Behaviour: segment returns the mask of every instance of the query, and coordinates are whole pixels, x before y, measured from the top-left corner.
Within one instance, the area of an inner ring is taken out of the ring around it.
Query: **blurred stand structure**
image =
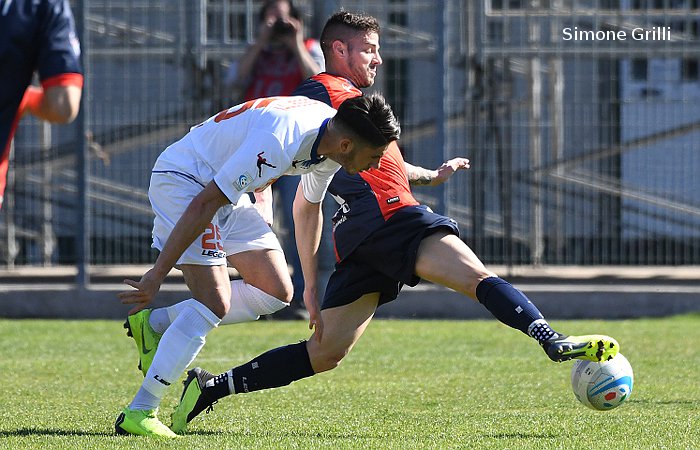
[[[700,266],[700,177],[695,176],[700,163],[700,7],[697,0],[579,0],[488,0],[484,2],[408,0],[385,1],[295,1],[312,35],[317,35],[325,19],[338,8],[362,10],[379,18],[383,26],[381,42],[384,65],[374,86],[388,97],[403,122],[402,148],[411,162],[430,167],[459,154],[470,157],[473,168],[441,188],[416,188],[419,199],[459,221],[463,236],[487,264],[509,268],[564,266]],[[223,75],[253,39],[259,0],[76,0],[71,2],[80,28],[86,76],[83,113],[76,125],[60,128],[25,119],[15,139],[13,182],[0,217],[0,268],[9,271],[38,266],[75,268],[77,287],[85,289],[104,267],[150,263],[154,256],[150,248],[152,218],[146,192],[152,164],[158,153],[192,126],[225,106]],[[633,39],[634,29],[668,31],[664,38]],[[625,31],[626,39],[597,38]],[[583,33],[568,40],[566,30]]]

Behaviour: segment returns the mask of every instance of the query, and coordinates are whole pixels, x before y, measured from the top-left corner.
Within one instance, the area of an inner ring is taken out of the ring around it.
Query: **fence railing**
[[[391,2],[346,1],[342,2],[298,1],[310,35],[317,35],[326,17],[340,6],[373,14],[382,21],[382,65],[374,89],[383,91],[400,116],[404,132],[401,146],[410,163],[432,167],[457,154],[469,157],[474,168],[440,188],[417,188],[417,197],[458,220],[465,239],[486,262],[511,265],[661,265],[700,264],[700,131],[700,11],[696,2],[596,1],[532,1],[442,2],[407,0]],[[30,119],[23,120],[15,141],[9,188],[0,218],[0,263],[3,267],[77,265],[84,281],[89,266],[151,263],[150,237],[152,217],[146,194],[151,166],[159,153],[197,122],[238,101],[224,84],[226,70],[254,37],[259,0],[73,1],[83,43],[86,72],[83,112],[77,124],[55,128]]]

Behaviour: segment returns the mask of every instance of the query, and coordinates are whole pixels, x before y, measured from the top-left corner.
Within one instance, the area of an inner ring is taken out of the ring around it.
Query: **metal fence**
[[[317,36],[326,18],[337,9],[362,10],[381,19],[383,64],[374,89],[385,93],[401,118],[404,133],[400,144],[409,162],[433,168],[449,157],[463,155],[471,158],[473,168],[440,188],[416,188],[418,198],[459,221],[465,239],[487,263],[514,265],[613,264],[636,265],[700,264],[700,119],[700,11],[697,0],[652,0],[592,1],[538,0],[444,1],[396,0],[389,2],[349,1],[297,1],[310,35]],[[85,281],[88,266],[150,263],[153,259],[150,241],[152,215],[146,194],[151,166],[162,149],[188,131],[189,126],[238,101],[224,86],[226,71],[254,37],[258,0],[85,0],[72,2],[80,30],[86,74],[84,105],[77,124],[57,128],[25,118],[15,140],[10,184],[0,219],[0,263],[7,267],[30,265],[77,265]]]

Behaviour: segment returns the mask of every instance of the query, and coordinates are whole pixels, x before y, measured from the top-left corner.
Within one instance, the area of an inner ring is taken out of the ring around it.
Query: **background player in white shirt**
[[[303,97],[277,97],[254,100],[223,111],[195,127],[179,141],[171,145],[160,155],[153,168],[149,196],[154,212],[153,246],[161,251],[154,265],[139,281],[125,280],[134,290],[118,294],[123,303],[136,305],[129,313],[134,315],[146,307],[157,293],[165,277],[174,266],[181,270],[194,298],[178,304],[174,319],[155,346],[136,338],[145,378],[133,401],[118,417],[115,427],[118,433],[170,437],[177,436],[157,418],[157,408],[168,386],[176,381],[202,348],[206,335],[224,319],[229,323],[256,319],[260,315],[269,314],[287,305],[293,292],[286,262],[277,238],[251,204],[247,194],[264,189],[283,174],[301,174],[302,178],[294,203],[294,221],[304,232],[297,236],[298,245],[308,248],[318,248],[322,220],[321,201],[334,173],[341,167],[353,174],[377,166],[388,144],[398,139],[400,128],[390,108],[380,95],[347,100],[337,112],[323,103]],[[243,280],[230,281],[226,263],[238,270]],[[146,321],[128,322],[132,328],[145,325]],[[316,268],[316,261],[310,261],[304,266]],[[313,282],[314,273],[305,273]]]

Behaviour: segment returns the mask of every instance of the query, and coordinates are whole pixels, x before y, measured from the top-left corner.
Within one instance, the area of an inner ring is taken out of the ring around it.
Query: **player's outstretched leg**
[[[180,433],[184,431],[188,423],[195,417],[204,410],[211,411],[214,405],[218,400],[211,398],[207,393],[205,389],[207,381],[212,380],[216,377],[209,372],[198,367],[187,371],[187,378],[183,383],[184,387],[180,402],[177,406],[172,415],[172,422],[171,429],[176,433]]]
[[[139,356],[139,362],[138,367],[145,376],[152,363],[157,348],[161,338],[162,334],[156,332],[151,326],[149,322],[152,310],[150,309],[145,309],[128,316],[123,327],[127,329],[127,336],[134,338]]]
[[[476,293],[479,300],[501,322],[521,331],[539,342],[550,359],[556,362],[567,361],[573,359],[581,359],[593,361],[606,361],[613,358],[619,351],[619,346],[616,340],[608,336],[602,335],[568,336],[557,332],[553,330],[537,307],[520,291],[504,280],[497,277],[490,277],[481,281],[477,287]]]
[[[612,338],[600,335],[578,336],[566,336],[553,330],[535,304],[522,292],[507,282],[488,270],[469,247],[455,235],[444,232],[430,235],[422,240],[416,263],[416,274],[422,278],[454,289],[476,299],[489,310],[491,314],[501,322],[530,336],[542,346],[550,359],[558,362],[573,359],[583,359],[595,361],[602,361],[612,359],[619,351],[618,343]]]
[[[542,342],[542,346],[549,358],[556,362],[567,361],[573,359],[579,359],[599,362],[602,361],[607,361],[615,357],[619,351],[619,345],[616,340],[611,337],[603,335],[592,335],[574,336],[558,335]]]
[[[301,342],[280,347],[270,350],[237,367],[215,376],[204,370],[197,368],[188,371],[188,376],[184,383],[184,388],[180,403],[176,408],[172,416],[172,430],[178,433],[182,432],[188,423],[202,411],[207,410],[220,399],[226,396],[285,386],[297,380],[315,375],[310,359],[305,340]]]
[[[128,435],[130,434],[164,438],[175,438],[180,437],[160,421],[157,416],[158,409],[150,410],[146,411],[142,410],[132,410],[127,407],[119,415],[115,423],[115,430],[117,434]]]

